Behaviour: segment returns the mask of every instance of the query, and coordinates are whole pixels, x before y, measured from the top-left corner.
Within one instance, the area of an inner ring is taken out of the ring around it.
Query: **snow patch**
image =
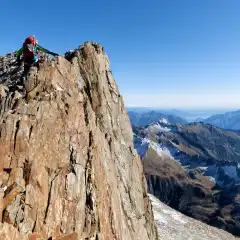
[[[163,123],[164,124],[169,125],[169,123],[167,119],[165,118],[163,118],[159,120],[159,123]]]
[[[153,141],[149,140],[150,139],[144,138],[136,137],[134,142],[134,146],[137,151],[137,152],[140,156],[142,158],[145,156],[148,149],[150,147],[154,150],[155,150],[157,154],[161,157],[167,156],[166,155],[174,160],[174,159],[169,150],[164,144],[158,144]]]
[[[209,180],[216,184],[216,179],[214,177],[210,176],[209,175]]]
[[[221,167],[223,168],[225,173],[230,177],[236,180],[239,180],[238,174],[237,173],[236,166],[223,166],[225,167]]]
[[[209,167],[199,167],[200,170],[206,171],[208,168]]]
[[[163,145],[165,144],[158,144],[152,141],[148,140],[149,141],[149,145],[155,150],[160,157],[163,157],[167,155],[168,156],[174,160],[174,159],[169,150],[166,146]]]
[[[156,222],[157,227],[159,236],[159,239],[164,240],[203,240],[201,239],[208,240],[233,240],[236,238],[229,233],[216,228],[212,227],[194,219],[186,216],[169,207],[160,201],[155,197],[149,193],[149,197],[151,201],[153,208],[154,217]]]
[[[147,151],[149,144],[148,139],[144,138],[136,137],[134,141],[134,146],[137,151],[138,155],[139,153],[140,158],[143,158],[145,155]]]
[[[159,124],[156,124],[149,126],[148,131],[150,131],[152,133],[159,134],[157,133],[166,132],[170,132],[171,130],[170,128],[163,126],[162,126]]]

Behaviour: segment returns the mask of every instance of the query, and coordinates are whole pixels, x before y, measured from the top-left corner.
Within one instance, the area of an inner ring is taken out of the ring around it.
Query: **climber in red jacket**
[[[24,76],[25,78],[31,66],[37,66],[39,69],[39,58],[38,54],[40,51],[45,53],[50,54],[54,56],[58,56],[59,55],[46,49],[38,45],[38,42],[35,36],[31,36],[27,38],[26,38],[23,44],[23,47],[15,52],[16,56],[17,56],[18,64],[21,65],[21,55],[23,55],[24,67]]]

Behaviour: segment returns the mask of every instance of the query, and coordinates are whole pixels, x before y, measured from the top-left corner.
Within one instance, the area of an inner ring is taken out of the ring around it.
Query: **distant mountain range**
[[[240,110],[236,111],[229,112],[222,114],[217,114],[206,118],[202,117],[201,114],[205,114],[208,112],[199,112],[200,116],[201,116],[191,120],[188,119],[193,117],[196,112],[191,115],[191,113],[175,110],[163,110],[166,112],[162,112],[153,110],[149,111],[141,109],[142,110],[134,109],[132,110],[128,109],[128,113],[132,124],[139,126],[145,126],[149,124],[157,121],[162,118],[165,118],[169,123],[176,124],[187,124],[190,122],[199,122],[208,123],[215,126],[223,129],[236,130],[240,130]]]
[[[196,119],[201,120],[207,119],[209,117],[218,114],[223,114],[230,111],[234,111],[233,110],[227,109],[170,109],[150,108],[142,108],[138,107],[134,108],[132,107],[128,107],[127,110],[129,112],[145,113],[153,111],[167,115],[172,115],[180,117],[190,122],[196,121]]]
[[[163,118],[167,120],[170,123],[184,124],[188,123],[187,120],[184,119],[178,116],[165,114],[157,111],[140,112],[132,111],[128,111],[128,116],[129,114],[130,120],[132,125],[141,126],[145,126],[150,124],[150,123],[158,121],[158,120]]]
[[[156,122],[144,127],[133,126],[135,147],[141,157],[149,189],[149,192],[171,207],[187,215],[212,225],[226,230],[236,235],[240,235],[240,136],[238,131],[226,131],[209,124],[202,123],[180,124],[171,124],[165,119],[161,119]]]
[[[204,120],[203,122],[211,124],[221,128],[226,129],[240,130],[240,109],[239,111],[229,112],[228,112],[224,114],[220,114],[214,115]]]

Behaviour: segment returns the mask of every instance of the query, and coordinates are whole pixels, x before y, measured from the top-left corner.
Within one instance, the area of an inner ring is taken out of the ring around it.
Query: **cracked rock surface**
[[[1,218],[0,229],[0,239],[49,239],[47,238],[68,240],[93,239],[110,239],[137,240],[158,239],[151,207],[146,189],[146,184],[140,159],[133,148],[131,127],[124,105],[123,100],[110,70],[108,58],[100,45],[88,42],[74,51],[67,53],[65,57],[59,57],[53,60],[47,59],[41,65],[39,70],[32,68],[25,83],[26,95],[15,88],[23,70],[15,65],[13,54],[0,58],[0,214]],[[38,238],[32,233],[37,233]]]

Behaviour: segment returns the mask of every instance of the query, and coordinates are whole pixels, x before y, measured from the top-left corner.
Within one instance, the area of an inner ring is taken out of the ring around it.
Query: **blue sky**
[[[121,92],[124,97],[126,106],[143,106],[179,108],[189,107],[222,108],[240,108],[240,1],[234,0],[161,0],[144,1],[126,0],[112,1],[108,0],[96,1],[81,1],[77,0],[65,1],[47,0],[26,2],[9,0],[1,0],[0,17],[1,24],[0,54],[3,55],[20,47],[22,42],[26,36],[34,34],[38,37],[40,45],[57,52],[62,53],[79,45],[88,40],[96,41],[103,45],[110,59],[112,69]]]

